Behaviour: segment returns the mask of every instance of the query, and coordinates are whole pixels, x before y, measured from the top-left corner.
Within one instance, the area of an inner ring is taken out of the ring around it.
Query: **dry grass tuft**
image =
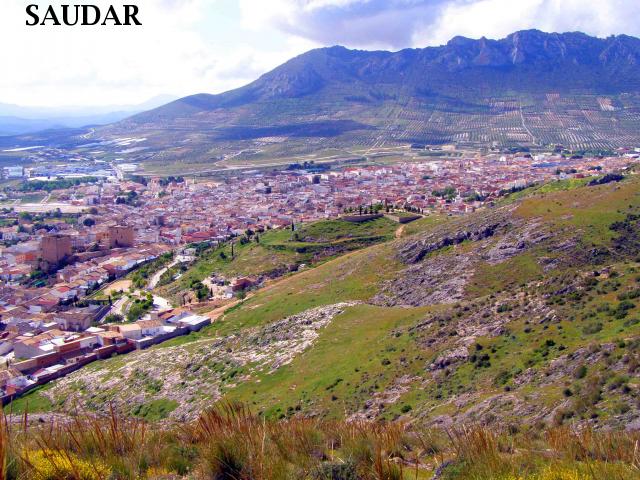
[[[4,415],[0,415],[0,452],[2,463],[0,479],[73,480],[185,479],[202,480],[428,480],[435,473],[441,480],[630,480],[640,478],[639,433],[580,430],[563,427],[549,430],[542,435],[531,433],[516,434],[480,426],[459,427],[448,431],[421,429],[401,423],[378,423],[331,421],[305,418],[295,418],[277,422],[267,421],[241,404],[222,404],[203,413],[197,421],[187,425],[159,426],[123,416],[114,408],[103,418],[80,412],[64,421],[32,423],[25,414],[20,424],[10,425]]]

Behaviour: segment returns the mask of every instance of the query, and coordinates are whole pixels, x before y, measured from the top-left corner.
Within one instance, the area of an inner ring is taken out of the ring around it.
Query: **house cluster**
[[[21,289],[26,280],[48,277],[38,289],[42,297],[62,303],[83,298],[108,281],[121,277],[142,264],[149,262],[172,250],[169,245],[160,243],[141,244],[134,247],[133,240],[111,243],[100,246],[95,242],[93,248],[79,247],[76,236],[71,232],[66,231],[62,233],[43,233],[38,240],[29,240],[0,249],[0,279],[6,285]],[[133,239],[133,229],[127,226],[124,230]],[[112,232],[122,230],[117,227],[111,227]]]
[[[184,308],[152,313],[134,323],[126,324],[106,324],[102,319],[108,308],[95,306],[87,309],[78,309],[27,317],[21,319],[11,314],[2,315],[2,324],[4,329],[0,335],[0,351],[4,355],[13,352],[12,361],[5,357],[6,369],[0,371],[0,396],[4,403],[36,386],[68,374],[93,361],[151,346],[175,337],[199,330],[212,322],[209,317],[198,315]]]
[[[52,231],[69,236],[74,250],[81,260],[88,260],[99,250],[147,245],[164,245],[170,248],[204,242],[218,242],[251,229],[281,228],[296,223],[336,217],[348,210],[379,203],[428,212],[458,214],[472,211],[497,198],[502,191],[559,176],[586,176],[617,169],[630,161],[623,155],[606,158],[567,158],[553,152],[504,154],[499,152],[473,156],[458,156],[415,158],[411,161],[376,166],[356,166],[332,170],[242,171],[221,181],[204,181],[152,178],[145,184],[111,177],[107,181],[77,186],[55,193],[58,198],[75,198],[87,208],[73,225],[63,219],[47,219],[47,230],[42,230],[39,222],[18,218],[19,225],[0,227],[3,243],[13,245],[0,254],[0,278],[13,281],[30,274],[29,264],[33,262],[42,238]],[[13,218],[10,213],[1,213],[0,218]],[[11,256],[12,262],[3,261]]]
[[[108,281],[122,277],[139,266],[154,260],[163,254],[171,251],[170,246],[159,244],[152,244],[134,248],[112,250],[103,256],[99,256],[67,266],[57,271],[56,277],[61,284],[72,287],[77,298],[83,298],[89,292],[94,291]]]
[[[67,373],[89,361],[140,347],[137,340],[153,344],[157,335],[184,334],[189,327],[178,322],[168,323],[162,332],[151,334],[145,329],[139,339],[131,340],[112,328],[105,328],[102,324],[111,307],[107,302],[79,302],[106,283],[117,278],[171,250],[170,245],[158,243],[136,243],[133,227],[115,225],[108,223],[97,227],[89,222],[85,225],[40,232],[36,229],[28,230],[30,237],[24,242],[19,242],[3,248],[0,253],[0,341],[0,363],[4,362],[9,373],[3,372],[0,378],[0,386],[9,396]],[[90,244],[81,240],[90,236],[93,240]]]
[[[315,173],[298,170],[265,173],[253,171],[226,178],[224,182],[205,181],[162,184],[158,179],[150,181],[146,187],[138,187],[140,203],[137,207],[108,205],[110,210],[127,209],[132,213],[126,217],[137,223],[136,228],[148,237],[156,236],[160,241],[175,245],[208,241],[221,241],[231,235],[251,230],[286,227],[294,223],[335,217],[343,213],[345,209],[381,203],[428,212],[458,214],[472,211],[499,197],[504,190],[521,187],[551,178],[593,175],[623,167],[629,160],[621,157],[568,159],[551,153],[534,156],[526,154],[506,155],[496,154],[467,158],[453,158],[401,163],[379,166],[352,167]],[[559,176],[558,169],[564,170]]]

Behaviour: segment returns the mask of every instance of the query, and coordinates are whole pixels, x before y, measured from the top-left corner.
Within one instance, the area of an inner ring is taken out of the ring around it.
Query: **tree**
[[[38,269],[30,273],[30,278],[31,280],[35,280],[43,278],[46,276],[44,272]]]
[[[105,323],[119,323],[123,322],[124,318],[122,315],[118,314],[109,314],[104,318]]]
[[[204,285],[201,281],[194,280],[191,285],[191,287],[195,292],[197,298],[199,302],[204,300],[208,298],[210,294],[210,289]]]
[[[196,292],[196,294],[198,301],[202,301],[208,298],[209,291],[205,288],[206,289],[198,289]]]
[[[86,227],[90,227],[96,224],[95,220],[92,218],[88,217],[83,220],[83,225]]]

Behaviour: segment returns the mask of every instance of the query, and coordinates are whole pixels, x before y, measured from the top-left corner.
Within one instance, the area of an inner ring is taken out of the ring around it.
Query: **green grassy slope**
[[[385,218],[381,218],[360,224],[355,224],[340,220],[325,220],[298,226],[294,233],[289,229],[271,230],[258,234],[259,239],[254,236],[246,243],[238,240],[234,241],[234,256],[232,257],[230,244],[208,249],[201,253],[194,265],[178,279],[159,287],[159,293],[176,300],[179,293],[188,290],[194,280],[201,281],[214,273],[229,278],[237,276],[263,276],[275,278],[296,270],[302,264],[314,264],[348,252],[386,241],[393,237],[397,224]],[[167,276],[179,273],[179,268],[175,267]]]
[[[640,208],[640,180],[633,174],[622,182],[596,186],[539,189],[498,207],[461,218],[428,219],[412,225],[407,236],[340,256],[271,284],[232,309],[206,331],[178,343],[101,362],[38,393],[64,409],[76,400],[101,410],[111,401],[149,405],[163,399],[177,403],[169,418],[193,417],[201,408],[219,399],[240,400],[270,418],[310,415],[332,418],[394,419],[406,415],[428,424],[449,424],[467,421],[498,422],[516,425],[557,424],[574,421],[603,425],[628,425],[640,419],[640,240],[637,236]],[[127,383],[134,369],[163,382],[156,391],[140,391]],[[341,241],[331,228],[312,226],[306,244]],[[285,232],[276,232],[266,245],[286,244]],[[81,375],[86,380],[83,390],[72,387]],[[95,385],[106,382],[99,391]]]
[[[465,286],[463,298],[456,303],[410,308],[358,305],[337,318],[320,335],[313,347],[273,374],[262,375],[230,391],[226,397],[250,402],[269,415],[282,416],[300,411],[338,416],[356,413],[364,416],[394,418],[405,413],[433,419],[443,415],[482,419],[504,417],[507,406],[514,407],[509,418],[515,421],[522,414],[553,422],[572,417],[617,423],[638,414],[638,378],[623,363],[637,355],[639,329],[634,298],[619,306],[628,291],[633,298],[640,268],[634,255],[614,249],[616,233],[609,227],[639,207],[637,179],[632,179],[618,185],[536,189],[537,194],[519,201],[509,215],[510,221],[539,222],[549,238],[501,262],[481,259],[505,234],[479,242],[466,242],[431,256],[473,257],[472,274]],[[284,293],[277,289],[253,299],[261,312],[269,311]],[[432,366],[440,357],[463,346],[465,359],[452,361],[441,368]],[[592,362],[584,376],[575,372],[587,358]],[[232,316],[240,318],[247,314],[238,309]],[[562,372],[554,374],[554,366],[563,364]],[[395,275],[401,278],[406,274],[400,266]],[[366,252],[375,260],[377,248]],[[447,220],[442,220],[437,227],[446,229]],[[431,259],[425,259],[423,268],[428,270]],[[540,406],[540,415],[533,413]]]

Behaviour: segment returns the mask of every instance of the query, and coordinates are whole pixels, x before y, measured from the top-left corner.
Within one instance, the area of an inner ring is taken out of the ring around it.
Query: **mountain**
[[[158,96],[138,105],[120,105],[97,107],[28,107],[4,103],[0,103],[0,136],[18,135],[50,129],[73,128],[78,128],[90,125],[103,125],[119,121],[137,113],[158,107],[174,99],[174,97],[163,95]]]
[[[336,250],[337,258],[284,276],[229,309],[203,332],[146,350],[100,362],[68,376],[21,400],[44,410],[73,411],[79,406],[107,412],[112,404],[143,417],[157,405],[167,406],[160,416],[176,420],[193,419],[216,400],[241,401],[267,418],[302,417],[375,420],[414,419],[422,425],[443,426],[480,423],[517,426],[520,430],[571,423],[601,427],[640,426],[640,235],[640,176],[633,174],[619,182],[557,181],[510,195],[496,206],[461,217],[428,217],[406,226],[397,239],[383,219],[356,226],[337,220],[302,226],[296,241],[285,231],[264,232],[260,244],[244,244],[233,261],[221,260],[220,252],[229,246],[214,247],[163,292],[173,291],[178,298],[214,271],[240,275],[271,271],[277,263],[306,262],[315,251],[329,250],[351,239],[358,251]],[[364,239],[377,235],[373,246]]]
[[[470,96],[478,95],[499,96],[510,92],[531,93],[546,93],[551,91],[560,93],[615,94],[640,90],[640,39],[623,35],[600,39],[580,33],[551,34],[530,30],[515,33],[501,40],[454,38],[444,46],[404,50],[396,52],[350,50],[339,46],[314,50],[293,59],[242,88],[218,95],[201,94],[184,98],[133,118],[133,122],[143,122],[157,117],[165,118],[225,108],[231,108],[259,102],[306,97],[324,90],[348,89],[362,95],[361,101],[378,101],[374,88],[391,89],[394,96],[407,95],[417,97],[433,95]]]
[[[580,33],[548,33],[530,30],[517,32],[499,40],[456,37],[443,46],[394,52],[351,50],[338,46],[313,50],[290,60],[242,88],[216,95],[204,94],[192,95],[108,125],[81,133],[60,131],[0,139],[0,145],[6,148],[35,145],[71,145],[78,149],[88,142],[102,144],[105,158],[121,158],[134,163],[143,163],[147,172],[199,171],[291,163],[303,156],[316,160],[358,159],[378,153],[400,153],[410,145],[455,144],[462,148],[523,148],[546,149],[556,144],[577,151],[608,153],[619,147],[640,147],[640,39],[624,35],[596,38]],[[136,150],[120,148],[118,139],[135,136]]]
[[[96,136],[117,136],[126,133],[147,138],[161,163],[188,157],[194,162],[207,163],[230,157],[239,160],[255,160],[294,156],[324,150],[400,146],[414,143],[425,144],[457,143],[462,146],[546,146],[557,143],[576,150],[609,150],[617,147],[640,145],[640,39],[623,35],[600,39],[580,33],[548,33],[532,30],[517,32],[501,40],[454,38],[444,46],[394,52],[350,50],[339,46],[313,50],[291,60],[244,87],[218,95],[200,94],[186,97],[97,131]],[[154,154],[144,158],[154,162]]]

